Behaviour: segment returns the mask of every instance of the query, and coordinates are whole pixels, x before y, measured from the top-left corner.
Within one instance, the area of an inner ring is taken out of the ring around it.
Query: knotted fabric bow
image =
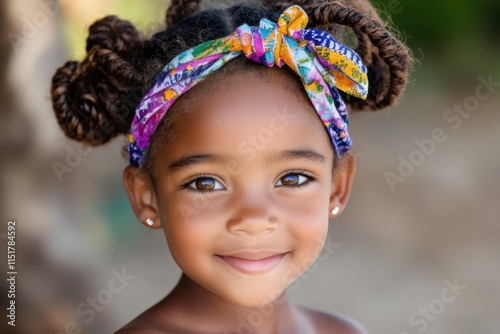
[[[316,29],[305,29],[309,18],[301,7],[295,5],[288,8],[280,16],[277,24],[266,19],[261,19],[259,27],[243,24],[228,36],[203,43],[180,54],[167,64],[157,78],[153,87],[142,100],[136,109],[136,113],[128,136],[130,143],[129,147],[130,163],[135,166],[140,166],[145,152],[152,136],[162,118],[177,98],[213,72],[220,68],[230,60],[242,54],[253,61],[271,67],[275,64],[280,67],[286,64],[296,72],[301,80],[309,98],[327,131],[335,152],[340,155],[351,148],[351,140],[348,134],[348,116],[345,104],[339,94],[338,89],[356,97],[366,99],[368,89],[367,70],[360,57],[353,51],[337,41],[326,32]]]

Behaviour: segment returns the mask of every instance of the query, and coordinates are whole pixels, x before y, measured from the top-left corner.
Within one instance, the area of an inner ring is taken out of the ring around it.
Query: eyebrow
[[[271,166],[275,160],[278,161],[288,161],[298,159],[308,160],[310,162],[315,163],[324,164],[326,159],[322,154],[318,153],[311,149],[300,149],[296,150],[287,150],[279,152],[277,155],[269,155],[265,161],[265,166]]]
[[[211,154],[197,154],[191,155],[183,156],[175,160],[169,165],[168,170],[171,172],[179,171],[188,167],[192,165],[204,163],[209,163],[222,164],[227,161],[228,161],[228,157],[219,155]]]
[[[203,163],[223,164],[228,162],[232,159],[227,155],[206,154],[196,154],[192,155],[188,155],[182,156],[171,163],[168,168],[170,173],[182,170],[190,166]],[[288,150],[282,151],[277,154],[267,156],[265,160],[265,166],[267,167],[272,165],[276,161],[287,161],[297,159],[303,159],[315,163],[324,164],[326,159],[323,155],[310,149],[299,149],[295,150]]]

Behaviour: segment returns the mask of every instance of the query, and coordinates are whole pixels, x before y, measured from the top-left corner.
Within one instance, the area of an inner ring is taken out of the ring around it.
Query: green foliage
[[[415,0],[372,0],[373,5],[382,10],[382,17],[387,16],[413,51],[416,58],[421,61],[421,65],[417,67],[415,76],[419,76],[421,71],[426,75],[434,75],[433,80],[440,80],[443,87],[455,87],[457,80],[467,86],[467,81],[474,82],[479,74],[500,73],[500,65],[498,58],[500,51],[500,2],[488,0],[437,0],[433,1]],[[429,71],[434,74],[425,73]]]

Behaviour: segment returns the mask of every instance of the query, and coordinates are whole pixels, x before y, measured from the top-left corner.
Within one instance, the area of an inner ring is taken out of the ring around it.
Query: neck
[[[173,321],[175,327],[189,329],[193,332],[242,333],[290,333],[299,332],[297,322],[298,312],[289,301],[285,292],[269,304],[257,307],[248,307],[233,304],[201,286],[184,274],[174,289],[162,302],[168,315],[164,318]]]

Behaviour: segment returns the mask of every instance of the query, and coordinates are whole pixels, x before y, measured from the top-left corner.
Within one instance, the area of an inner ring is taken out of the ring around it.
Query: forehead
[[[261,71],[245,71],[223,77],[214,81],[207,80],[191,90],[183,106],[180,117],[171,130],[170,138],[162,151],[168,151],[168,156],[173,157],[188,153],[193,154],[208,152],[234,156],[238,160],[245,158],[244,151],[251,148],[264,155],[271,151],[289,150],[307,147],[320,151],[327,157],[333,157],[333,151],[325,129],[297,78],[289,75],[280,68],[265,68]]]

